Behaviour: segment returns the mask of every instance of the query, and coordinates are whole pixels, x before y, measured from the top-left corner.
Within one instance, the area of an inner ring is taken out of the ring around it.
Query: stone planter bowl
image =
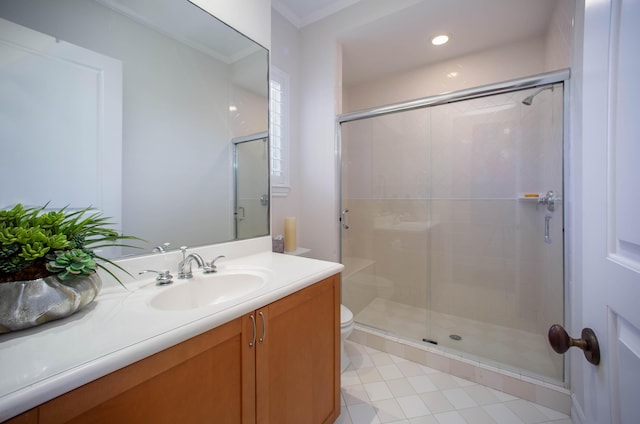
[[[102,283],[96,272],[89,276],[78,278],[65,282],[60,281],[56,276],[50,276],[34,280],[0,283],[0,334],[36,326],[46,322],[66,317],[78,311],[93,301],[101,289]]]

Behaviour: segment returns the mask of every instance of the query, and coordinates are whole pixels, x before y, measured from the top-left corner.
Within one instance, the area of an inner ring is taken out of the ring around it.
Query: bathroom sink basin
[[[259,273],[247,272],[227,272],[214,274],[205,274],[194,276],[194,278],[173,287],[169,287],[153,297],[150,302],[152,307],[162,310],[188,310],[223,303],[244,296],[261,288],[266,282],[266,278]]]

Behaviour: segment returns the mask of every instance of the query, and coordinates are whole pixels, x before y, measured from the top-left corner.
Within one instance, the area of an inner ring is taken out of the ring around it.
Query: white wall
[[[268,127],[268,114],[265,113],[268,107],[268,99],[261,95],[237,85],[231,85],[230,90],[229,105],[234,105],[237,109],[234,111],[228,111],[230,128],[229,139],[250,136],[267,131]]]
[[[545,65],[545,39],[539,38],[510,44],[460,57],[433,65],[395,74],[391,77],[345,88],[343,101],[345,112],[355,111],[382,105],[404,101],[493,83],[544,72],[550,70]]]
[[[270,50],[271,46],[271,0],[189,0],[198,5],[229,25],[261,45]]]
[[[343,112],[349,112],[447,92],[454,91],[566,68],[570,66],[572,24],[573,22],[573,4],[569,1],[559,1],[552,14],[546,34],[542,37],[511,43],[460,57],[393,75],[382,79],[344,88]]]
[[[271,64],[289,75],[289,98],[291,105],[289,112],[289,155],[290,159],[289,166],[290,188],[287,196],[273,196],[271,206],[271,234],[275,236],[284,234],[284,218],[288,216],[297,217],[297,225],[301,231],[308,222],[300,217],[301,188],[300,167],[300,136],[299,127],[300,115],[298,105],[301,92],[299,70],[299,32],[294,26],[277,12],[272,10],[272,38]]]
[[[557,3],[556,9],[553,12],[551,21],[547,30],[546,41],[546,65],[547,69],[554,69],[569,68],[571,65],[571,49],[573,37],[574,9],[575,6],[573,1],[562,1]]]
[[[336,42],[340,33],[373,21],[380,17],[414,4],[416,0],[399,0],[391,2],[384,0],[370,0],[365,2],[360,2],[334,15],[303,28],[300,32],[300,86],[305,88],[298,105],[300,112],[300,155],[298,159],[301,172],[300,178],[302,190],[300,194],[300,211],[298,239],[299,244],[312,250],[311,256],[315,258],[338,261],[338,257],[337,174],[335,155],[335,117],[342,112],[341,108],[339,47]]]

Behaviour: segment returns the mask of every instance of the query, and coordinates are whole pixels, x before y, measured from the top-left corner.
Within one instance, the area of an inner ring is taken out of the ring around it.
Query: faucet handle
[[[153,272],[158,274],[156,277],[157,285],[167,285],[173,283],[173,276],[171,275],[169,270],[158,271],[148,269],[150,270],[144,270],[139,272],[139,275],[149,272]]]
[[[165,253],[168,249],[171,243],[167,242],[166,242],[161,245],[155,246],[152,251],[154,253]]]
[[[206,262],[203,268],[203,273],[207,274],[209,273],[213,273],[217,272],[217,268],[215,264],[215,263],[218,259],[225,258],[225,256],[224,255],[220,255],[216,257],[211,261],[210,262]]]

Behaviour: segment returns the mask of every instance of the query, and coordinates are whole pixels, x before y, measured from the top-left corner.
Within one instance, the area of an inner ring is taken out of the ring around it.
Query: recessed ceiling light
[[[432,38],[431,42],[432,44],[437,46],[442,45],[448,42],[449,41],[449,37],[450,36],[442,34],[444,35],[438,35],[433,38]]]

